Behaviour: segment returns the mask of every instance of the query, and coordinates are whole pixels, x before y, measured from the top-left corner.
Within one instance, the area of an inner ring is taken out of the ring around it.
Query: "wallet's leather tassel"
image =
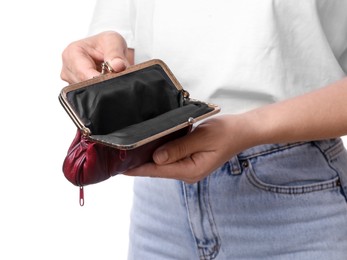
[[[80,190],[79,199],[80,206],[83,206],[84,204],[84,191],[83,186],[80,186]]]

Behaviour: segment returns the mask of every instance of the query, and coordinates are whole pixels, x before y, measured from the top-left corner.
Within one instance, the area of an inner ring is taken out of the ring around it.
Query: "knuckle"
[[[60,78],[65,81],[67,81],[67,79],[66,75],[64,71],[63,70],[60,74]]]
[[[177,152],[177,156],[181,158],[184,158],[188,156],[188,148],[183,142],[182,144],[178,146]]]

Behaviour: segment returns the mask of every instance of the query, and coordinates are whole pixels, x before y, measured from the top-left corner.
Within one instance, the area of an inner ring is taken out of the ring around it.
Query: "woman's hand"
[[[189,134],[183,137],[170,142],[157,149],[153,155],[154,163],[148,163],[134,169],[127,171],[124,175],[137,176],[144,176],[170,178],[175,179],[182,180],[188,183],[193,183],[201,180],[223,164],[234,155],[241,151],[250,145],[244,138],[246,133],[244,125],[240,125],[238,116],[226,115],[212,118],[200,124]]]
[[[325,87],[299,96],[252,110],[242,114],[221,116],[210,119],[199,125],[193,132],[186,136],[168,143],[156,150],[153,156],[154,163],[149,163],[126,172],[125,175],[139,176],[162,177],[182,180],[189,183],[193,183],[202,179],[211,173],[234,155],[252,146],[269,143],[286,143],[327,139],[347,135],[347,77]]]
[[[115,32],[108,31],[69,44],[62,53],[62,59],[63,63],[61,73],[61,78],[65,81],[71,84],[89,79],[99,75],[102,62],[106,61],[110,64],[114,71],[119,72],[123,70],[131,64],[133,63],[133,50],[128,49],[126,42],[122,36]]]

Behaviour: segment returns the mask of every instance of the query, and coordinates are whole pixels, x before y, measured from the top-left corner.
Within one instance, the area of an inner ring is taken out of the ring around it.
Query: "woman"
[[[347,1],[329,0],[311,0],[303,1],[269,0],[165,1],[101,0],[97,3],[89,37],[70,44],[63,52],[62,79],[70,83],[86,80],[101,73],[97,70],[101,62],[108,61],[117,73],[132,64],[158,57],[166,62],[184,87],[190,92],[192,97],[221,105],[223,113],[198,125],[191,134],[159,147],[153,155],[153,162],[128,171],[125,175],[155,177],[160,178],[135,178],[134,199],[130,236],[129,259],[345,259],[347,254],[347,153],[339,136],[347,135],[347,17],[345,13]]]

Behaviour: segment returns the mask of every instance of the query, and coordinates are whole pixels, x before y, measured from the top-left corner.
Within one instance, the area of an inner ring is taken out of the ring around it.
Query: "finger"
[[[127,59],[123,60],[125,59],[118,57],[116,57],[111,59],[105,59],[110,65],[115,72],[120,72],[126,69],[129,65],[126,60]]]
[[[198,128],[189,134],[183,137],[167,143],[160,147],[154,152],[153,157],[154,162],[160,165],[165,164],[169,164],[173,162],[178,161],[187,157],[197,152],[206,152],[210,150],[210,145],[206,144],[209,142],[205,129],[202,127]]]
[[[71,84],[90,79],[99,75],[100,75],[100,72],[94,66],[89,64],[85,65],[83,61],[80,61],[79,65],[81,65],[81,67],[71,67],[73,68],[66,67],[62,69],[61,74],[61,78],[65,81]]]
[[[114,71],[117,72],[123,71],[125,69],[129,66],[129,63],[126,57],[127,57],[127,46],[126,42],[122,36],[115,32],[111,32],[109,33],[105,33],[103,39],[101,43],[103,47],[104,57],[104,61],[107,61]]]
[[[65,81],[69,83],[74,83],[86,80],[95,77],[101,73],[97,70],[97,64],[103,62],[103,55],[99,51],[85,43],[81,42],[82,43],[74,43],[69,45],[64,51],[62,55],[62,59],[63,65],[61,73],[61,78]]]
[[[136,168],[127,171],[123,174],[130,176],[151,177],[164,178],[175,179],[184,181],[188,183],[194,183],[202,179],[212,172],[216,168],[216,165],[210,165],[209,162],[215,156],[209,152],[207,153],[200,153],[194,154],[181,160],[174,163],[162,165],[158,165],[154,163],[148,163]]]
[[[127,171],[123,174],[130,176],[145,177],[165,178],[181,180],[191,182],[191,178],[189,178],[189,174],[194,170],[192,163],[191,158],[186,158],[186,159],[170,164],[162,165],[158,165],[154,163],[148,163],[136,168]]]

